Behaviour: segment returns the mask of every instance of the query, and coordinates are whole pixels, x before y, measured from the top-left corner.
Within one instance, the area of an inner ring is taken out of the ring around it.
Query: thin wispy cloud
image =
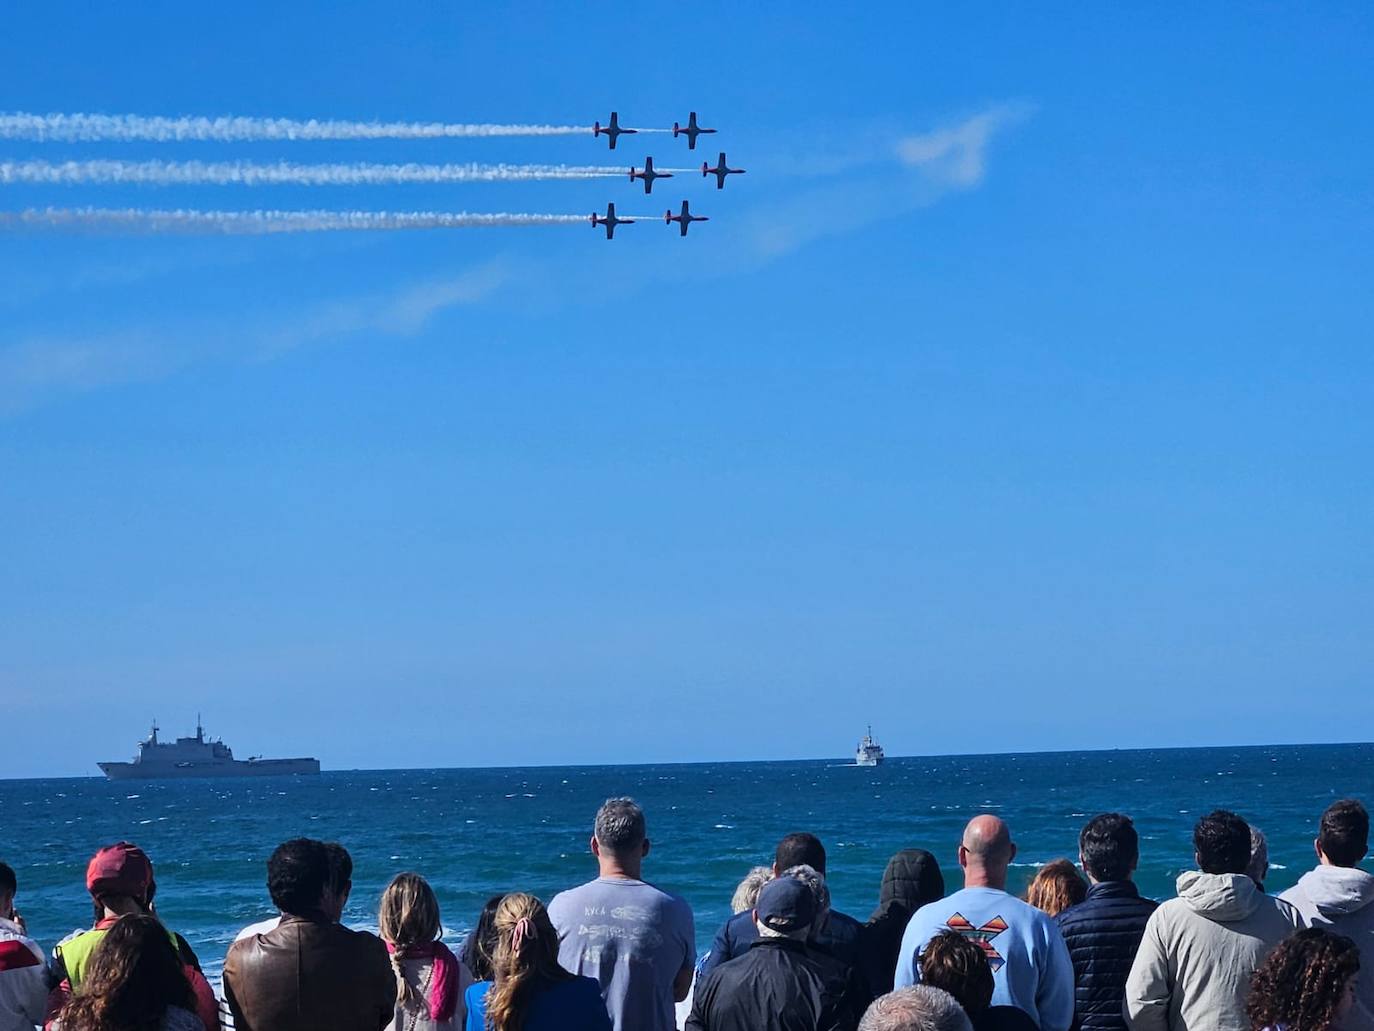
[[[1035,109],[1029,104],[999,104],[954,122],[919,133],[898,136],[884,148],[874,148],[868,161],[841,166],[831,181],[757,210],[749,221],[749,235],[755,254],[764,259],[778,258],[815,240],[850,233],[886,218],[903,217],[950,194],[977,188],[985,180],[992,143],[1002,132],[1029,117]]]
[[[367,334],[402,338],[416,335],[449,309],[481,302],[500,289],[511,277],[502,263],[487,263],[456,275],[430,279],[369,298],[320,304],[275,320],[227,329],[211,329],[205,326],[147,327],[116,332],[81,335],[35,335],[0,347],[0,414],[15,413],[56,397],[165,378],[189,366],[216,361],[268,361],[297,348],[341,341]]]
[[[1028,117],[1032,112],[1030,105],[1001,105],[966,119],[957,124],[910,136],[900,140],[896,148],[898,157],[907,166],[918,170],[933,179],[957,188],[970,188],[981,184],[985,175],[989,145],[996,134]]]

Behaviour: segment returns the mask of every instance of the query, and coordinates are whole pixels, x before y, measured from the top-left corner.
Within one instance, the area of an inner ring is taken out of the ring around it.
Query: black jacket
[[[1075,1028],[1085,1031],[1118,1030],[1127,1027],[1122,1011],[1127,977],[1141,942],[1147,921],[1158,903],[1141,897],[1135,885],[1129,881],[1095,883],[1090,887],[1084,901],[1063,911],[1056,917],[1071,957],[1075,974]]]
[[[823,953],[856,970],[863,995],[860,1001],[865,1008],[873,996],[867,984],[862,942],[863,926],[857,920],[843,913],[831,910],[824,930],[817,932],[808,944],[812,951]],[[759,937],[751,912],[745,911],[734,916],[723,925],[715,937],[710,953],[698,974],[702,978],[727,961],[744,955]]]
[[[745,954],[718,966],[698,984],[685,1031],[854,1031],[865,1005],[857,1000],[856,971],[830,956],[813,950],[797,940],[759,938]]]
[[[889,860],[881,882],[879,905],[863,929],[863,951],[867,985],[874,997],[892,991],[903,933],[911,917],[921,906],[943,898],[945,891],[943,876],[933,854],[921,849],[906,849],[897,853]]]

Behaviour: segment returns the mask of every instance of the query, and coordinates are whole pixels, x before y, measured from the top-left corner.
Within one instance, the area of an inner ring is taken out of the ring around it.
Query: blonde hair
[[[732,912],[736,914],[751,910],[755,907],[763,885],[773,879],[773,869],[767,866],[757,866],[752,868],[735,890],[731,903]]]
[[[403,962],[409,949],[415,946],[429,944],[441,936],[442,928],[437,898],[427,881],[418,874],[406,872],[397,875],[383,892],[379,908],[379,936],[393,946],[390,957],[397,980],[397,1003],[406,1007],[418,1006],[424,1002],[404,975]]]
[[[1025,901],[1051,916],[1056,916],[1065,909],[1082,901],[1086,895],[1087,885],[1069,860],[1060,858],[1042,866],[1027,889]]]
[[[533,996],[542,985],[574,977],[558,964],[558,937],[544,906],[535,896],[523,892],[505,895],[497,909],[493,920],[497,943],[493,960],[494,982],[486,997],[486,1031],[522,1031],[525,1013]]]

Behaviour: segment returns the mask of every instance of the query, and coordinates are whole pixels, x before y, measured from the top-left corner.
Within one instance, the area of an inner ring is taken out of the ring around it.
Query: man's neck
[[[642,862],[623,859],[603,853],[599,858],[599,877],[605,879],[620,879],[641,880]]]
[[[1005,871],[999,873],[979,867],[971,866],[965,869],[965,888],[984,888],[1005,891],[1006,875]]]

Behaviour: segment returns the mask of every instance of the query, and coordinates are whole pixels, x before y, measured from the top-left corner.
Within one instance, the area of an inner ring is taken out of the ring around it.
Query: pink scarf
[[[439,940],[428,944],[407,946],[401,953],[403,959],[432,959],[433,967],[428,1004],[431,1020],[439,1022],[451,1019],[455,1013],[457,1002],[457,989],[459,984],[458,961],[449,948]],[[396,954],[397,948],[393,943],[386,942],[389,953]]]

